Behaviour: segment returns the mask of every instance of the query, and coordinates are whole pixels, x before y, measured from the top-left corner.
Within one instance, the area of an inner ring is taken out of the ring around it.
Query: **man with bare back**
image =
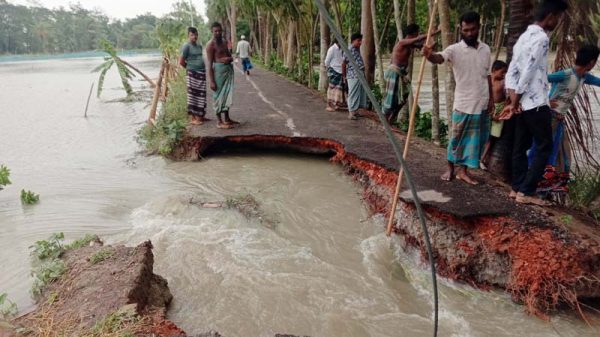
[[[394,47],[392,54],[392,59],[388,68],[385,73],[386,95],[382,103],[384,113],[390,123],[395,122],[399,112],[406,103],[408,99],[411,87],[411,80],[408,74],[408,65],[413,49],[421,48],[423,43],[427,36],[426,34],[419,35],[419,26],[415,24],[411,24],[406,28],[404,33],[406,38],[398,41]]]
[[[217,127],[223,129],[230,129],[239,123],[230,119],[229,115],[229,111],[233,101],[234,77],[233,58],[229,49],[226,41],[223,37],[223,31],[221,23],[215,22],[211,27],[213,37],[209,42],[206,49],[207,53],[208,69],[211,90],[213,90],[213,99],[214,109],[218,119],[218,123]]]

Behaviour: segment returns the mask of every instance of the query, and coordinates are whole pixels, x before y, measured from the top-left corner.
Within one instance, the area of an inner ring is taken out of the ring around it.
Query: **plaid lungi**
[[[393,114],[397,114],[406,103],[408,99],[411,88],[411,82],[406,67],[402,66],[390,65],[385,72],[384,76],[386,87],[385,97],[382,103],[383,112],[387,115]]]
[[[206,112],[206,107],[207,103],[206,98],[206,75],[205,71],[198,71],[188,70],[187,74],[188,114],[203,117]]]
[[[329,67],[327,72],[329,85],[328,86],[327,95],[328,105],[333,108],[346,108],[347,106],[345,97],[344,92],[344,83],[343,78],[341,73],[336,72],[333,68]]]
[[[457,165],[464,166],[471,168],[479,168],[479,165],[483,147],[488,140],[482,138],[490,132],[483,130],[487,128],[484,122],[488,117],[486,111],[479,115],[469,114],[465,114],[454,110],[452,117],[452,134],[448,146],[447,160]]]

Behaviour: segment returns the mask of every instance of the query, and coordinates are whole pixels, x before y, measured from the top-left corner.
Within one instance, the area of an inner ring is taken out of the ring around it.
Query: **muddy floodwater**
[[[195,163],[175,163],[159,157],[144,157],[136,140],[136,131],[147,117],[148,102],[110,102],[123,96],[116,73],[110,74],[101,100],[92,97],[87,118],[82,117],[89,88],[97,75],[89,72],[102,61],[98,58],[0,63],[0,163],[10,167],[12,184],[0,192],[0,292],[7,292],[23,311],[31,307],[28,245],[61,230],[71,240],[92,232],[106,239],[107,243],[135,245],[149,238],[154,244],[155,272],[167,278],[174,298],[168,317],[190,334],[213,329],[228,337],[271,336],[275,333],[331,337],[431,336],[432,296],[428,270],[415,256],[403,252],[400,240],[385,238],[381,217],[370,217],[361,199],[361,188],[326,158],[262,153],[226,153]],[[580,318],[570,314],[555,315],[549,323],[524,314],[524,307],[515,304],[502,292],[485,292],[440,279],[440,336],[571,336],[590,337],[600,335],[599,327],[588,327]],[[248,218],[235,209],[200,207],[203,202],[217,203],[245,195],[254,195],[260,216]],[[159,58],[139,55],[128,60],[154,75],[158,72]],[[42,196],[38,206],[22,206],[18,197],[21,189],[32,190]],[[143,82],[135,81],[136,88],[144,87]]]

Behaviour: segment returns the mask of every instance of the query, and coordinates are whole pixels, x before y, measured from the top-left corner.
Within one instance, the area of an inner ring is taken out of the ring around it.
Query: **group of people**
[[[435,64],[450,63],[456,82],[450,137],[447,155],[448,170],[440,177],[447,182],[456,179],[471,185],[479,185],[478,181],[469,175],[468,169],[487,169],[492,146],[509,129],[514,140],[511,159],[512,188],[509,195],[520,203],[542,205],[549,203],[536,194],[540,186],[549,190],[565,187],[568,182],[570,167],[568,138],[565,134],[565,121],[574,100],[583,84],[600,86],[600,79],[590,73],[596,64],[600,51],[597,45],[585,45],[578,51],[574,67],[548,75],[549,35],[557,26],[568,5],[564,0],[543,0],[537,9],[535,20],[520,37],[514,47],[512,63],[497,61],[491,64],[491,48],[478,39],[480,31],[480,15],[475,12],[464,13],[460,18],[461,40],[440,52],[433,52],[433,45],[423,45],[428,35],[419,33],[419,27],[413,23],[404,30],[405,37],[397,42],[393,49],[391,62],[384,75],[386,88],[382,108],[389,121],[395,121],[401,108],[407,103],[411,87],[407,69],[412,51],[421,48],[424,58]],[[218,119],[217,128],[232,129],[238,122],[232,120],[229,115],[233,95],[234,59],[223,36],[222,26],[216,22],[211,28],[213,37],[206,46],[206,67],[202,47],[197,41],[199,32],[194,28],[189,28],[189,41],[182,49],[180,64],[187,69],[188,109],[192,119],[191,124],[202,124],[210,120],[206,116],[206,86],[207,78],[213,91],[214,109]],[[348,54],[344,53],[337,42],[330,47],[325,58],[329,83],[327,94],[327,111],[348,110],[348,117],[355,121],[368,106],[367,94],[358,78],[366,67],[360,52],[363,37],[359,32],[351,36]],[[244,71],[248,76],[251,68],[249,43],[242,37],[236,52],[242,61]],[[512,123],[515,127],[505,128],[504,123]]]
[[[550,45],[549,35],[557,26],[561,17],[568,9],[568,4],[561,0],[544,0],[538,7],[534,21],[520,37],[514,48],[511,65],[501,61],[491,62],[491,48],[478,39],[480,31],[480,15],[475,12],[464,13],[460,18],[461,41],[435,53],[432,45],[423,45],[426,35],[419,35],[419,26],[409,25],[405,31],[405,38],[398,41],[393,50],[391,63],[385,73],[386,90],[382,105],[383,111],[390,122],[395,121],[400,110],[407,102],[411,86],[407,68],[412,51],[422,47],[423,57],[435,64],[448,63],[452,68],[456,83],[451,124],[452,128],[447,153],[448,170],[440,177],[443,181],[460,180],[471,185],[479,185],[478,181],[469,175],[468,169],[487,169],[491,148],[504,133],[514,132],[506,136],[514,138],[510,165],[512,189],[508,195],[519,203],[542,205],[549,205],[548,201],[539,197],[538,192],[565,189],[568,183],[570,167],[570,149],[565,130],[565,121],[574,100],[583,84],[600,86],[600,79],[590,73],[596,64],[600,51],[597,45],[585,45],[578,51],[574,67],[548,75],[548,60]],[[364,71],[364,64],[359,49],[363,38],[359,33],[351,37],[350,54],[360,68],[355,70],[336,43],[329,49],[326,60],[330,82],[328,90],[328,111],[345,109],[344,90],[348,92],[349,118],[356,119],[359,109],[366,107],[365,92],[356,79],[356,71]],[[504,123],[514,123],[514,128],[504,128]]]
[[[223,29],[221,23],[215,23],[211,26],[212,38],[206,46],[206,64],[202,46],[198,40],[198,30],[193,27],[188,28],[188,41],[182,48],[181,55],[179,61],[180,65],[186,69],[187,79],[188,113],[191,117],[190,125],[201,125],[211,120],[206,117],[207,98],[206,89],[208,81],[213,92],[213,108],[217,117],[217,128],[224,129],[234,128],[239,122],[230,119],[230,109],[233,103],[234,81],[234,72],[232,52],[223,36]],[[241,60],[244,73],[249,76],[252,65],[250,60],[251,48],[249,42],[245,40],[245,36],[242,35],[236,51],[237,57]]]

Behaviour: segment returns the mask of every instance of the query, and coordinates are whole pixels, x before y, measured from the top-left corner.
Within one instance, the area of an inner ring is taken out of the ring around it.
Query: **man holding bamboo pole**
[[[491,54],[489,46],[478,40],[480,25],[480,15],[475,12],[467,12],[460,17],[461,41],[450,46],[440,53],[432,53],[433,46],[424,46],[423,55],[431,62],[437,64],[449,62],[452,66],[456,81],[456,86],[452,119],[452,133],[448,148],[448,170],[441,178],[446,181],[450,181],[455,178],[471,185],[480,184],[468,175],[467,168],[478,169],[482,152],[489,136],[490,129],[488,111],[493,111],[492,87],[489,74]]]

